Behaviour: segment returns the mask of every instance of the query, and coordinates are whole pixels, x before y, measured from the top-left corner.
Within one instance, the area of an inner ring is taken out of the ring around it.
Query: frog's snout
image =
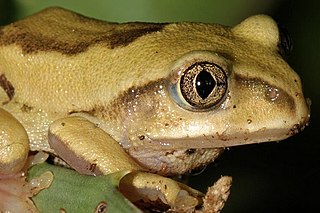
[[[305,127],[309,125],[310,118],[311,114],[310,115],[311,105],[311,100],[310,98],[306,98],[304,103],[302,104],[305,106],[302,106],[302,114],[300,118],[300,122],[296,124],[293,125],[292,128],[289,129],[288,136],[291,136],[296,134],[299,133],[305,129]]]

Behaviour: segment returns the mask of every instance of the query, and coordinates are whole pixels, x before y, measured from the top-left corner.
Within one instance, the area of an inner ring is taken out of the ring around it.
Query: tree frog
[[[29,148],[33,151],[44,151],[60,157],[72,167],[86,174],[103,174],[129,168],[165,175],[181,174],[206,165],[212,162],[228,147],[247,144],[282,140],[304,129],[309,119],[309,107],[303,94],[300,79],[284,59],[290,47],[289,39],[280,31],[274,20],[265,15],[251,16],[232,28],[216,24],[192,23],[109,23],[89,18],[61,8],[49,8],[27,18],[0,28],[0,65],[1,143],[17,144],[15,129],[19,122],[19,129],[26,132],[29,143],[23,143],[24,151],[18,151],[6,156],[3,161],[19,164],[24,159]],[[4,172],[14,172],[0,167]],[[5,154],[10,152],[6,149]]]

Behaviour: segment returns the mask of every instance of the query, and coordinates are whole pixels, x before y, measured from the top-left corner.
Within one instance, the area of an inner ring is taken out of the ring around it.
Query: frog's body
[[[304,99],[299,78],[283,59],[279,53],[279,31],[273,20],[265,16],[255,16],[232,28],[214,24],[184,23],[162,24],[131,23],[125,24],[113,24],[87,18],[60,8],[50,8],[35,15],[2,28],[0,32],[0,95],[1,107],[16,117],[22,124],[28,133],[31,150],[42,150],[53,152],[48,143],[48,128],[54,120],[76,114],[83,116],[103,129],[115,140],[143,167],[163,174],[182,173],[199,166],[207,164],[217,157],[224,147],[258,142],[280,140],[292,135],[305,126],[309,118],[309,110]],[[185,70],[197,64],[204,69],[201,63],[206,63],[222,71],[221,91],[215,103],[207,107],[200,106],[204,100],[199,105],[188,102],[179,90],[182,86],[180,78]]]

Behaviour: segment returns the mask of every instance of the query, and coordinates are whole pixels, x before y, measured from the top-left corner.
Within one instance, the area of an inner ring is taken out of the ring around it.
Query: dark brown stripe
[[[12,100],[15,94],[15,89],[11,83],[6,77],[4,74],[1,74],[0,77],[0,88],[1,86],[6,93],[10,101],[11,100]]]
[[[69,55],[77,54],[86,51],[90,46],[99,43],[107,44],[104,46],[111,48],[123,47],[128,45],[140,37],[156,32],[161,31],[166,24],[136,23],[117,24],[105,22],[90,18],[59,8],[51,8],[10,25],[0,28],[0,45],[7,45],[14,44],[19,45],[25,54],[34,53],[41,51],[54,51]],[[67,22],[64,20],[70,20]],[[37,25],[33,23],[38,23]]]
[[[126,46],[138,38],[144,35],[159,31],[161,31],[165,24],[144,24],[140,23],[144,27],[140,28],[133,29],[122,31],[116,31],[108,37],[110,47],[113,49],[114,48],[122,46]]]
[[[115,98],[107,105],[96,105],[89,109],[83,110],[72,110],[67,114],[81,113],[85,113],[95,117],[108,117],[108,120],[115,120],[119,118],[119,114],[123,112],[127,112],[129,108],[133,105],[133,102],[137,102],[143,105],[151,107],[151,108],[155,106],[155,104],[146,104],[145,102],[146,100],[150,102],[155,103],[159,101],[154,98],[151,100],[145,97],[153,96],[154,92],[159,91],[159,85],[165,85],[165,79],[157,79],[159,80],[149,82],[145,85],[141,86],[133,86],[126,90],[121,93]],[[142,99],[141,101],[138,99]]]
[[[243,76],[236,74],[235,77],[236,81],[238,81],[240,86],[241,85],[247,87],[251,86],[252,87],[257,88],[261,87],[264,91],[265,96],[265,100],[269,102],[273,102],[287,108],[293,113],[295,113],[296,105],[294,99],[284,90],[257,77],[252,78]],[[271,96],[272,96],[271,92],[275,90],[276,88],[278,95],[278,97],[274,100],[272,100]]]

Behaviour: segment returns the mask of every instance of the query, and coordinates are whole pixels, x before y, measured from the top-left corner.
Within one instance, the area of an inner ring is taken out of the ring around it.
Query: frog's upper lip
[[[269,142],[274,141],[278,141],[283,140],[289,137],[302,131],[308,124],[309,118],[304,118],[303,122],[294,124],[291,128],[286,128],[270,129],[265,127],[261,128],[256,131],[243,130],[232,134],[228,133],[223,133],[221,134],[217,133],[212,135],[208,135],[204,134],[200,136],[195,137],[173,138],[154,138],[146,136],[144,140],[149,141],[143,145],[143,149],[166,149],[171,150],[171,149],[210,148],[225,148],[233,146],[243,145],[255,143]]]

